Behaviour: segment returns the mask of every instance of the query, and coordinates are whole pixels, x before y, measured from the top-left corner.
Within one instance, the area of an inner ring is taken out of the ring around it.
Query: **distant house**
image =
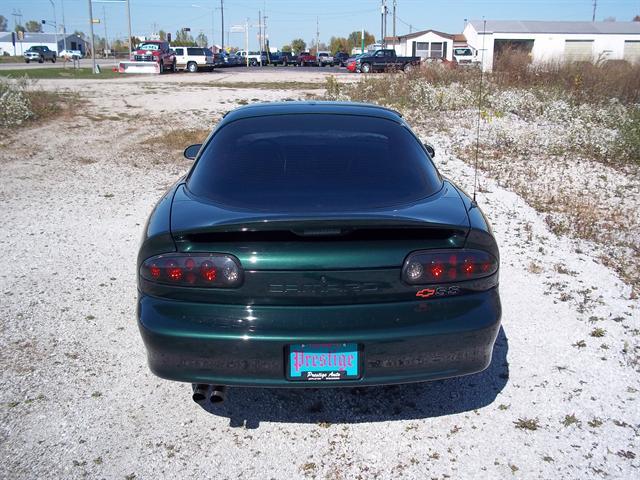
[[[640,22],[586,22],[564,21],[514,21],[486,20],[486,28],[482,20],[473,20],[466,25],[463,33],[467,41],[468,45],[480,51],[478,58],[482,57],[482,50],[484,49],[483,69],[491,70],[497,57],[507,49],[516,49],[529,53],[532,62],[559,61],[627,60],[631,63],[640,63]]]
[[[12,37],[11,32],[0,32],[0,51],[6,52],[10,55],[14,55],[21,56],[28,49],[32,46],[41,45],[47,46],[51,50],[58,52],[62,51],[65,47],[65,38],[63,34],[57,34],[57,46],[56,43],[56,35],[52,33],[37,33],[25,32],[23,41],[19,41],[16,34],[15,48],[12,42]],[[66,48],[69,50],[80,50],[84,55],[89,49],[89,43],[77,35],[73,34],[66,34]]]
[[[453,57],[454,35],[449,34],[433,30],[425,30],[404,35],[393,37],[385,37],[385,42],[388,48],[393,48],[399,56],[418,56],[424,59],[430,58],[437,59],[445,59],[451,61]]]

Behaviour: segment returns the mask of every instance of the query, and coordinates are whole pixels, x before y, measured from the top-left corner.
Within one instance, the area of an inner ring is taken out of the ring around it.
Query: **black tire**
[[[170,70],[174,73],[177,73],[178,69],[177,68],[177,63],[175,59],[174,60],[172,64],[172,69]]]
[[[53,62],[51,63],[56,63],[56,59],[57,60],[55,56],[53,56],[51,60]]]
[[[159,66],[159,72],[161,75],[164,71],[164,65],[163,61],[160,61]]]
[[[186,67],[187,71],[191,73],[195,73],[198,71],[198,67],[196,63],[192,61],[193,62],[188,62],[187,66]]]
[[[414,65],[410,63],[408,63],[404,65],[403,70],[405,73],[409,73],[414,70]]]
[[[45,58],[41,57],[38,59],[38,63],[44,63],[44,59]]]
[[[371,70],[371,65],[368,63],[362,63],[360,66],[360,71],[363,73],[370,73],[372,69]]]
[[[25,59],[25,63],[28,63],[26,64],[30,63],[30,60],[29,59]]]

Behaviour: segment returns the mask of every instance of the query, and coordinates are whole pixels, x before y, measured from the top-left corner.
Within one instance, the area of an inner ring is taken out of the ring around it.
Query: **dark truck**
[[[51,50],[46,46],[33,46],[26,50],[23,55],[26,63],[30,63],[32,61],[36,61],[40,63],[49,60],[53,63],[55,63],[57,58],[56,52]]]
[[[361,55],[356,61],[356,70],[365,73],[390,70],[403,70],[407,72],[418,66],[420,62],[420,57],[402,57],[396,56],[395,50],[391,49],[379,49]]]

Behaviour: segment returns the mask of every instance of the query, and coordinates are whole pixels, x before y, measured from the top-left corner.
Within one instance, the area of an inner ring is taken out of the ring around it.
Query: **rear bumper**
[[[426,381],[475,373],[483,370],[490,364],[493,347],[500,326],[501,308],[497,287],[489,291],[449,298],[411,302],[309,307],[217,305],[166,300],[140,294],[138,305],[138,325],[147,350],[149,365],[153,373],[163,378],[185,382],[237,386],[277,387],[306,387],[375,385]],[[362,377],[357,380],[316,383],[289,382],[285,378],[285,348],[290,343],[335,343],[352,342],[361,344],[364,357]]]

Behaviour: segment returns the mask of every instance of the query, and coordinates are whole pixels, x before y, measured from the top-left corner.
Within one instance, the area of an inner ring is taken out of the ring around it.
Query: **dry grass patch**
[[[194,129],[180,128],[166,131],[160,135],[148,138],[140,143],[143,145],[152,147],[156,150],[163,150],[182,151],[188,146],[194,144],[203,143],[211,131],[210,129]]]

